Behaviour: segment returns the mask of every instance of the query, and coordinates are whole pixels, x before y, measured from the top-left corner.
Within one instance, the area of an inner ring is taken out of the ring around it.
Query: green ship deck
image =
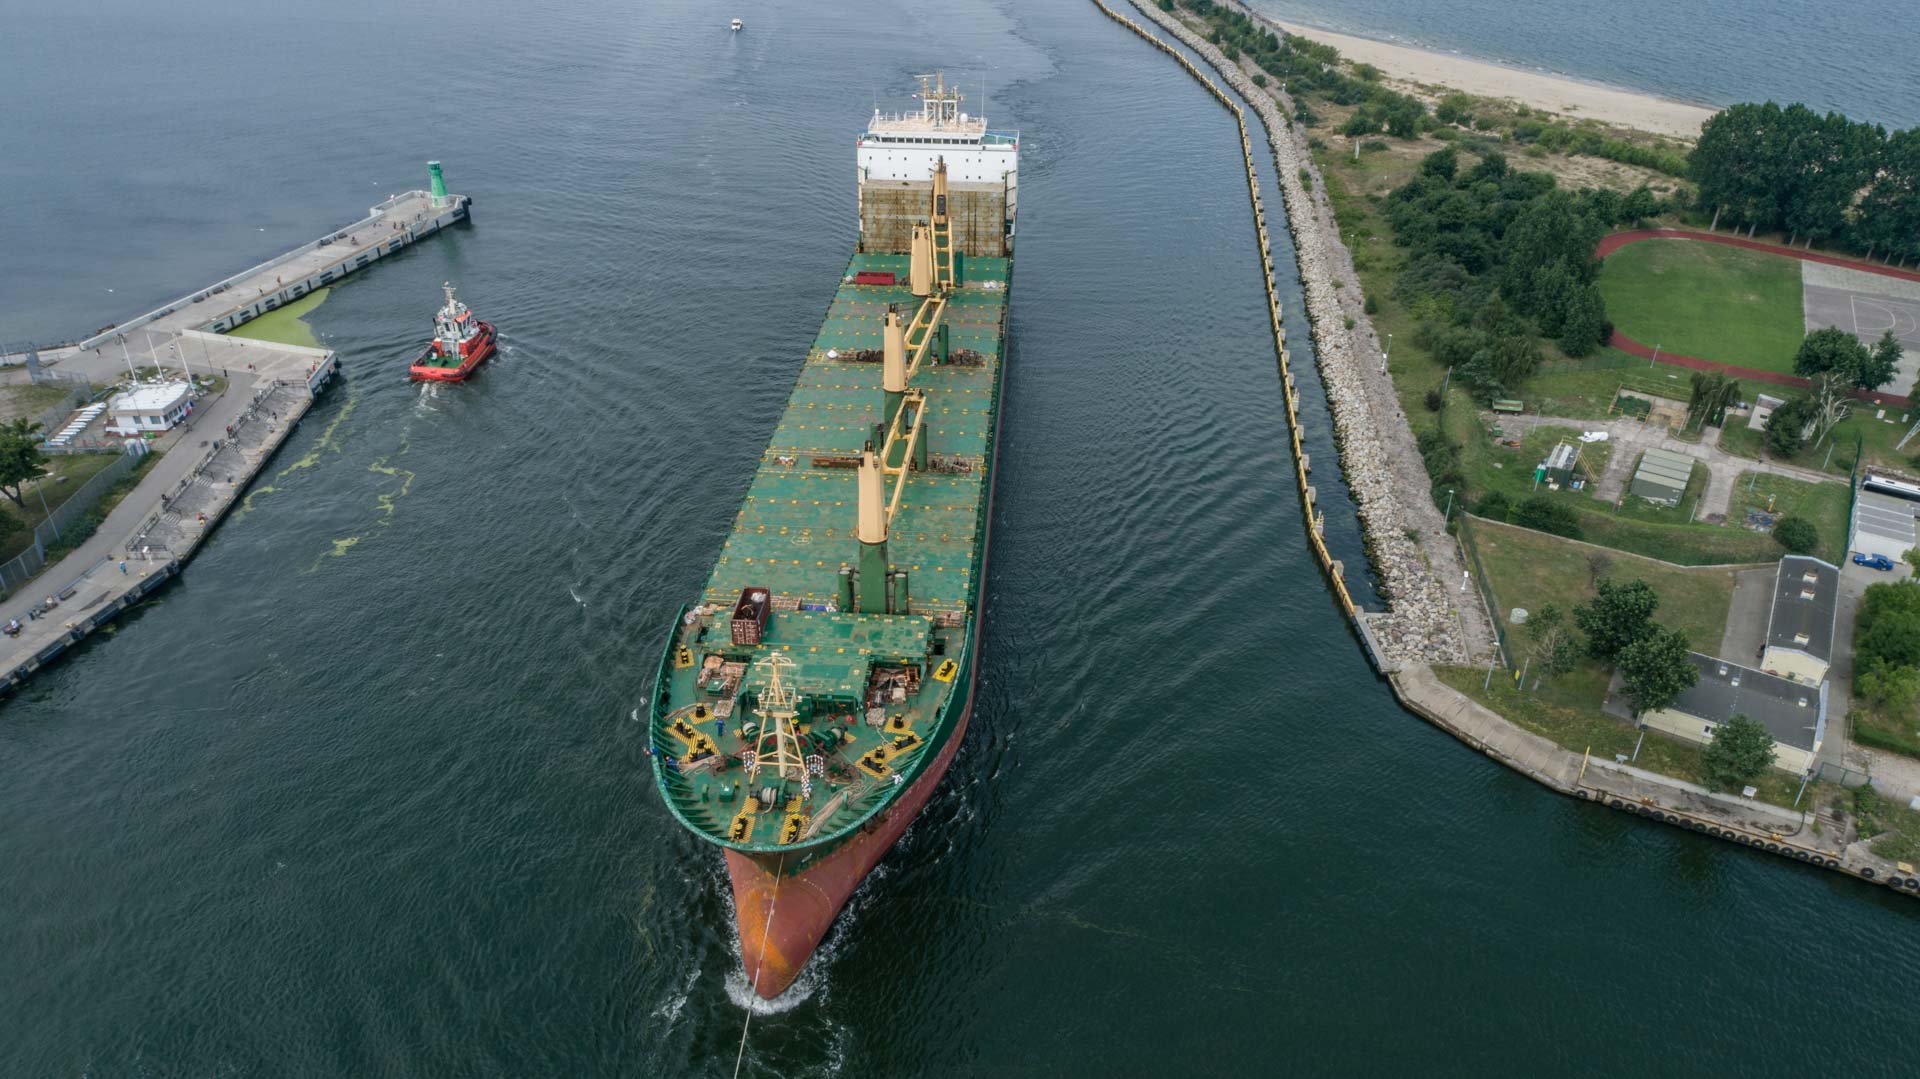
[[[907,573],[907,611],[865,614],[848,608],[841,571],[859,562],[857,463],[885,413],[881,360],[886,312],[896,305],[904,323],[920,303],[908,287],[908,254],[853,255],[701,595],[675,628],[657,680],[651,744],[656,772],[671,808],[691,829],[723,845],[746,851],[824,851],[879,811],[918,774],[957,725],[971,672],[968,651],[982,563],[1012,259],[965,257],[946,305],[947,361],[923,364],[910,386],[925,393],[928,468],[904,472],[905,490],[887,537],[887,567]],[[757,739],[775,652],[792,661],[781,677],[794,696],[796,747],[810,767],[805,783],[763,768],[749,781],[745,765],[768,746]],[[735,643],[735,604],[753,591],[764,591],[771,607],[758,643]],[[893,271],[897,285],[855,283],[856,273]]]

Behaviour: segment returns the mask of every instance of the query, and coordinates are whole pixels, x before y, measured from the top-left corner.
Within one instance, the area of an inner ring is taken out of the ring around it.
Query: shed
[[[1785,404],[1784,399],[1763,393],[1757,395],[1746,424],[1750,429],[1763,430],[1773,411]]]
[[[1854,514],[1853,535],[1849,542],[1849,549],[1870,555],[1881,554],[1898,563],[1907,551],[1916,545],[1916,511],[1920,511],[1920,505],[1868,489],[1859,492]]]
[[[1825,679],[1832,658],[1837,618],[1840,571],[1836,566],[1814,557],[1796,555],[1783,558],[1778,568],[1761,665],[1765,672],[1798,682],[1819,683]]]
[[[164,432],[185,418],[192,410],[191,386],[183,381],[139,385],[111,397],[108,403],[109,433],[128,435]]]
[[[1688,656],[1698,675],[1695,685],[1682,692],[1668,708],[1651,711],[1640,717],[1645,726],[1698,744],[1710,744],[1715,727],[1739,713],[1761,723],[1774,739],[1774,767],[1796,775],[1811,769],[1824,740],[1828,688],[1824,683],[1816,686],[1799,683],[1696,652]]]
[[[1649,501],[1670,506],[1677,505],[1683,496],[1692,472],[1693,459],[1683,454],[1653,447],[1645,452],[1630,484],[1629,493]]]
[[[1536,479],[1550,479],[1562,485],[1569,484],[1579,464],[1579,450],[1568,442],[1562,441],[1556,445],[1538,467]]]

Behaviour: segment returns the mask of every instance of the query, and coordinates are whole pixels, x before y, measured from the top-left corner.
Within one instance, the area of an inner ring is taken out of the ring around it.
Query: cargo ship
[[[648,753],[656,785],[677,822],[723,854],[730,879],[745,975],[759,997],[774,998],[790,986],[849,897],[919,813],[948,768],[967,728],[979,664],[983,590],[1000,419],[1016,214],[1018,137],[962,110],[963,95],[937,75],[921,76],[917,112],[875,113],[856,141],[858,242],[700,596],[678,613],[652,685]]]
[[[451,283],[443,283],[447,303],[436,315],[434,337],[410,366],[409,378],[418,381],[457,381],[465,379],[495,351],[495,331],[492,324],[476,319],[466,305],[455,298],[455,291]]]

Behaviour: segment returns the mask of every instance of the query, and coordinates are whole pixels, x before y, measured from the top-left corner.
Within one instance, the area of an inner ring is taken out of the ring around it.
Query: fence
[[[11,594],[34,577],[47,565],[47,549],[60,541],[62,531],[73,528],[111,486],[132,470],[149,451],[144,444],[135,442],[119,458],[85,482],[48,515],[47,519],[35,528],[32,546],[18,556],[0,565],[0,596]]]
[[[1511,669],[1511,652],[1505,625],[1504,613],[1493,595],[1489,578],[1484,567],[1470,522],[1471,517],[1458,505],[1451,508],[1451,520],[1457,523],[1457,532],[1462,550],[1466,553],[1476,583],[1490,619],[1503,665]]]

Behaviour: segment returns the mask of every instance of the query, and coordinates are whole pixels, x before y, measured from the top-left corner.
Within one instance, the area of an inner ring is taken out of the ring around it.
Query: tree
[[[1920,668],[1920,613],[1909,611],[1896,611],[1881,615],[1869,624],[1863,626],[1856,640],[1856,654],[1858,658],[1870,662],[1878,660],[1898,666]]]
[[[1604,301],[1596,284],[1588,284],[1574,291],[1571,303],[1566,308],[1558,342],[1563,352],[1570,357],[1582,357],[1597,350],[1609,334],[1610,324],[1607,319]]]
[[[1739,382],[1720,372],[1695,372],[1690,379],[1691,389],[1688,409],[1687,430],[1697,430],[1704,426],[1719,426],[1723,423],[1726,409],[1739,399]]]
[[[1644,182],[1629,194],[1622,202],[1617,219],[1617,223],[1637,225],[1646,219],[1658,215],[1663,209],[1661,201]]]
[[[1588,637],[1588,653],[1596,659],[1612,661],[1628,646],[1652,632],[1651,616],[1658,606],[1658,597],[1644,580],[1638,579],[1623,583],[1604,578],[1597,583],[1595,599],[1574,609],[1574,621]]]
[[[1625,694],[1635,716],[1665,708],[1697,681],[1698,672],[1689,659],[1690,644],[1685,632],[1649,626],[1647,632],[1620,650],[1617,659]]]
[[[1810,398],[1802,396],[1794,398],[1775,408],[1766,421],[1764,431],[1767,448],[1777,456],[1791,457],[1803,447],[1808,427],[1813,421],[1816,408]]]
[[[1847,376],[1840,371],[1827,371],[1814,376],[1808,397],[1813,407],[1813,431],[1816,445],[1825,439],[1832,429],[1847,417],[1852,407],[1851,387]]]
[[[1612,558],[1603,551],[1594,550],[1588,553],[1585,560],[1590,572],[1590,581],[1596,584],[1605,577],[1612,564]]]
[[[1470,124],[1472,120],[1472,109],[1474,105],[1474,99],[1463,93],[1454,92],[1444,95],[1436,105],[1434,115],[1443,124]]]
[[[1920,668],[1900,666],[1875,656],[1864,663],[1856,673],[1854,682],[1857,695],[1868,699],[1883,712],[1902,714],[1909,712],[1920,697]]]
[[[1532,496],[1520,503],[1511,518],[1514,524],[1552,534],[1578,539],[1582,534],[1577,514],[1564,502],[1544,496]]]
[[[1712,739],[1704,754],[1704,769],[1710,785],[1716,789],[1729,790],[1741,787],[1763,774],[1774,765],[1774,739],[1762,724],[1741,713],[1737,713],[1715,728]]]
[[[1573,628],[1564,612],[1554,604],[1548,603],[1532,614],[1527,623],[1530,642],[1528,652],[1534,670],[1545,676],[1563,674],[1572,669],[1578,659],[1579,649]]]
[[[39,450],[41,424],[25,418],[18,418],[0,426],[0,492],[24,509],[23,492],[24,483],[40,476],[49,459]]]
[[[1794,360],[1794,373],[1803,377],[1811,378],[1827,372],[1842,374],[1849,384],[1872,390],[1892,378],[1890,371],[1876,381],[1866,381],[1880,373],[1872,368],[1872,355],[1855,335],[1839,328],[1831,326],[1806,334]]]
[[[1806,519],[1798,516],[1786,516],[1777,521],[1772,533],[1776,541],[1787,550],[1796,554],[1808,554],[1818,546],[1819,540],[1816,526]]]
[[[1864,371],[1864,381],[1871,380],[1870,389],[1892,382],[1903,351],[1902,346],[1892,328],[1888,328],[1872,350]]]
[[[1428,156],[1421,161],[1420,171],[1423,176],[1434,177],[1450,182],[1455,178],[1458,165],[1458,156],[1453,147],[1448,146]]]

